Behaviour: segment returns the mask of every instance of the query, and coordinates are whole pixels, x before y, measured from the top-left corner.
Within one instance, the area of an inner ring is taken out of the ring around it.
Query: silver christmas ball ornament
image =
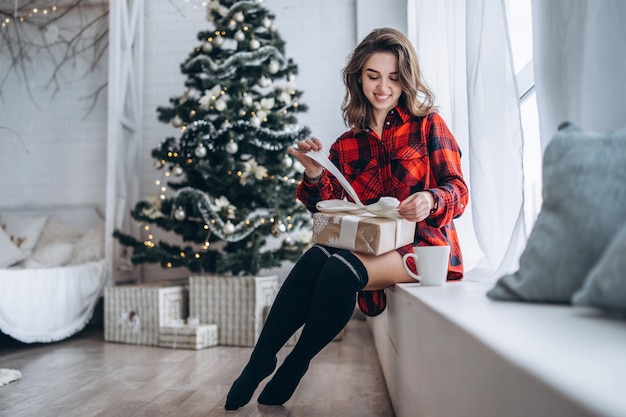
[[[202,51],[206,53],[208,53],[212,52],[213,48],[213,46],[211,42],[205,41],[202,45]]]
[[[195,156],[199,158],[204,158],[207,154],[207,148],[202,144],[200,144],[194,151]]]
[[[238,144],[235,142],[234,141],[230,141],[226,146],[226,150],[229,154],[233,155],[237,153],[238,149]]]
[[[244,105],[249,107],[250,106],[253,104],[253,100],[251,96],[247,94],[243,96],[242,101],[242,102]]]
[[[216,36],[212,42],[215,47],[221,47],[224,41],[224,38],[221,36]]]
[[[225,224],[224,225],[222,230],[225,235],[232,235],[235,231],[235,226],[229,221]]]
[[[259,117],[253,116],[255,117],[250,118],[250,125],[251,125],[255,128],[259,128],[261,125],[261,120]]]
[[[183,122],[181,118],[177,115],[171,120],[172,125],[177,128],[182,126]]]
[[[276,237],[280,236],[283,233],[285,233],[287,229],[285,224],[280,221],[273,225],[271,231],[273,236],[274,235]]]
[[[260,87],[265,88],[270,86],[271,84],[271,79],[268,78],[264,76],[261,76],[258,81],[257,83]]]
[[[270,74],[275,74],[280,70],[279,65],[276,61],[272,60],[271,60],[268,65],[268,70]]]
[[[175,219],[179,221],[183,221],[186,217],[186,213],[184,209],[181,207],[179,207],[175,210],[174,215]]]
[[[245,34],[240,30],[234,34],[234,39],[239,42],[241,42],[245,40]]]
[[[183,173],[184,172],[182,167],[179,165],[175,165],[172,170],[172,173],[176,176],[181,176]]]

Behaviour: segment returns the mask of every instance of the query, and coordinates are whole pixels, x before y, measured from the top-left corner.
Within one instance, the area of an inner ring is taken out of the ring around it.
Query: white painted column
[[[143,66],[144,0],[110,0],[108,111],[107,136],[107,171],[105,242],[105,257],[109,271],[109,284],[113,284],[116,277],[123,273],[122,248],[112,236],[114,230],[119,229],[126,233],[137,235],[131,216],[130,211],[138,199],[139,189],[139,166],[142,135],[143,90]]]

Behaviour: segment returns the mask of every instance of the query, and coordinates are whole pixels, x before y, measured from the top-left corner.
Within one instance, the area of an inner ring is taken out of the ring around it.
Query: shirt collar
[[[396,113],[401,119],[403,123],[408,121],[410,120],[412,116],[408,109],[402,105],[398,105],[391,111]]]

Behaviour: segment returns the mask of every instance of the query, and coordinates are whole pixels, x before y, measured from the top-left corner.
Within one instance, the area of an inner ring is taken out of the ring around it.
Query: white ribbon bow
[[[402,219],[398,212],[397,208],[401,201],[394,197],[381,197],[378,202],[364,206],[352,186],[332,162],[320,151],[309,151],[306,155],[321,165],[327,170],[334,175],[345,190],[356,203],[343,200],[334,199],[321,201],[316,204],[316,207],[319,211],[332,213],[335,212],[350,212],[356,214],[370,213],[379,217],[394,219]]]

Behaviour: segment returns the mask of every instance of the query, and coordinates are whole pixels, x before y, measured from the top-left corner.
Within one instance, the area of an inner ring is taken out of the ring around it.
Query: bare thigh
[[[404,283],[417,282],[409,276],[403,266],[402,258],[399,253],[395,251],[390,252],[377,256],[358,254],[360,253],[352,253],[361,260],[368,273],[368,283],[364,290],[374,290],[386,288],[398,283]]]

